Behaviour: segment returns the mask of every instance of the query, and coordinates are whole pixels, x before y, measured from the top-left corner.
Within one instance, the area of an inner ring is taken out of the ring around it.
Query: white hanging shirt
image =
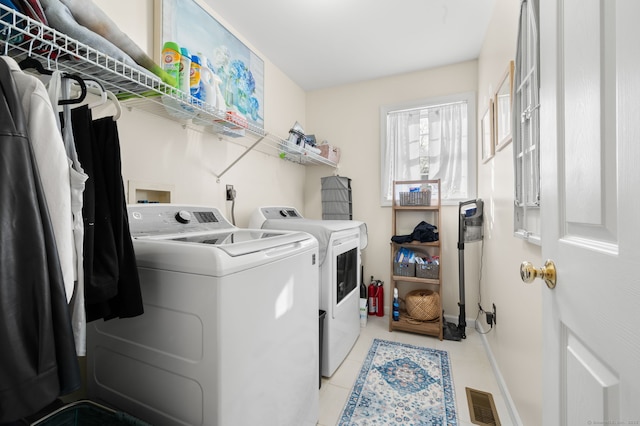
[[[22,104],[29,133],[30,142],[33,150],[53,229],[66,292],[67,302],[71,300],[74,288],[74,246],[72,224],[70,181],[69,173],[71,162],[67,157],[61,135],[58,130],[52,107],[44,84],[37,78],[23,72],[13,58],[2,56],[10,68]]]

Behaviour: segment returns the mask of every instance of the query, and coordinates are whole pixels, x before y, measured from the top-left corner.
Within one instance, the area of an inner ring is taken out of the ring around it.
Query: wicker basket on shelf
[[[416,264],[415,271],[415,276],[419,278],[436,279],[436,281],[439,277],[439,264],[428,263],[426,264]]]
[[[399,192],[400,206],[431,206],[431,191],[429,188],[428,190],[416,192]]]
[[[405,302],[407,313],[412,319],[423,321],[433,321],[439,319],[441,312],[439,294],[431,290],[422,289],[420,290],[415,290],[408,293],[405,298]]]

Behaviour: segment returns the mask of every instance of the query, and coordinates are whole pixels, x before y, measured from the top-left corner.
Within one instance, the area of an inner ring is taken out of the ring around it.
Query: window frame
[[[522,0],[514,74],[514,90],[512,108],[512,125],[514,172],[514,207],[513,228],[514,236],[537,245],[541,245],[540,162],[540,141],[539,90],[540,86],[539,59],[540,46],[539,41],[539,13],[538,2],[534,0]]]
[[[389,105],[384,105],[380,107],[380,161],[379,165],[380,179],[380,206],[389,208],[392,204],[392,200],[387,200],[383,193],[384,183],[387,179],[384,172],[385,168],[385,159],[383,156],[386,151],[387,141],[387,115],[391,112],[403,110],[426,108],[434,107],[439,105],[466,101],[467,105],[467,181],[468,192],[466,196],[461,198],[441,199],[442,205],[458,205],[460,201],[464,201],[475,198],[477,193],[477,143],[476,130],[477,124],[476,113],[477,109],[475,92],[464,92],[443,96],[426,98]]]

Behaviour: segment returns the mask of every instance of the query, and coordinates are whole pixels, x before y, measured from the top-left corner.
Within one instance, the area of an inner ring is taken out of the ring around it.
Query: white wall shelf
[[[260,145],[262,151],[289,161],[307,165],[325,165],[336,168],[337,164],[307,149],[293,144],[250,124],[242,128],[227,120],[223,111],[216,110],[212,105],[204,103],[162,82],[157,76],[130,66],[45,25],[0,4],[0,54],[10,56],[19,62],[28,57],[38,59],[45,68],[70,73],[86,79],[96,80],[120,99],[124,107],[132,109],[136,108],[187,125],[201,126],[205,131],[236,139],[250,139],[246,145],[248,151]],[[244,152],[229,168],[246,154]]]

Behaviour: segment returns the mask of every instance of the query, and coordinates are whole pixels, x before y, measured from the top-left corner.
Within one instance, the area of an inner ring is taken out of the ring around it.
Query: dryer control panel
[[[304,217],[293,207],[262,207],[260,210],[265,219],[300,219]]]

